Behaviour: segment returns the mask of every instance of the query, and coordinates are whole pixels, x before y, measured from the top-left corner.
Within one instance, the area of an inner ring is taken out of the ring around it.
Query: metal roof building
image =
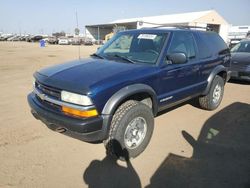
[[[228,30],[230,26],[225,19],[221,16],[214,10],[209,10],[207,11],[194,12],[186,13],[176,14],[147,17],[136,18],[116,20],[109,23],[92,25],[86,25],[85,30],[86,36],[95,40],[104,40],[105,35],[113,31],[114,27],[121,26],[127,29],[138,29],[148,27],[154,27],[158,25],[174,25],[189,26],[208,27],[209,29],[219,33],[224,40],[227,41]]]

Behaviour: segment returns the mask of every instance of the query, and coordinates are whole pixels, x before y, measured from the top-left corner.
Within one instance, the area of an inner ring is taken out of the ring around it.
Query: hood
[[[79,60],[66,63],[43,69],[33,75],[42,83],[49,86],[82,94],[87,94],[87,93],[91,94],[91,89],[100,85],[104,83],[112,83],[120,81],[125,78],[128,80],[130,79],[133,80],[133,76],[135,72],[149,66],[142,65],[132,64],[99,59],[90,58],[83,60]]]
[[[250,65],[250,53],[244,52],[235,52],[230,54],[232,54],[232,63],[236,62],[236,63],[244,65]]]

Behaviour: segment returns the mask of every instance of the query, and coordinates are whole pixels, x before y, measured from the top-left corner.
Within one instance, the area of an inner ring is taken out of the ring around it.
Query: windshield
[[[97,55],[99,55],[105,58],[110,59],[118,59],[122,61],[125,61],[129,63],[137,63],[137,62],[141,63],[154,64],[156,63],[167,35],[166,33],[156,33],[152,34],[148,33],[119,33],[97,51]]]
[[[234,46],[231,50],[231,52],[246,52],[250,53],[250,41],[244,41],[246,42],[241,42]]]

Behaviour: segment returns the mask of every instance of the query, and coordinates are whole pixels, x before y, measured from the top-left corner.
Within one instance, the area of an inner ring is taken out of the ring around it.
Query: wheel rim
[[[130,121],[130,122],[127,127],[125,131],[124,138],[124,142],[127,148],[131,149],[135,149],[136,148],[141,144],[145,137],[147,130],[147,125],[146,120],[142,117],[137,117]]]
[[[214,103],[218,103],[220,99],[221,95],[222,87],[218,84],[217,84],[214,89],[213,94],[213,101]]]

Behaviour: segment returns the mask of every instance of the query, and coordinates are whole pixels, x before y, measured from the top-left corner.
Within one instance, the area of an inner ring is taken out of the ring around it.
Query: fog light
[[[85,118],[89,117],[93,117],[98,115],[98,114],[97,110],[93,109],[94,110],[90,110],[82,111],[78,110],[63,106],[62,109],[62,110],[65,114],[81,117],[85,117]]]

